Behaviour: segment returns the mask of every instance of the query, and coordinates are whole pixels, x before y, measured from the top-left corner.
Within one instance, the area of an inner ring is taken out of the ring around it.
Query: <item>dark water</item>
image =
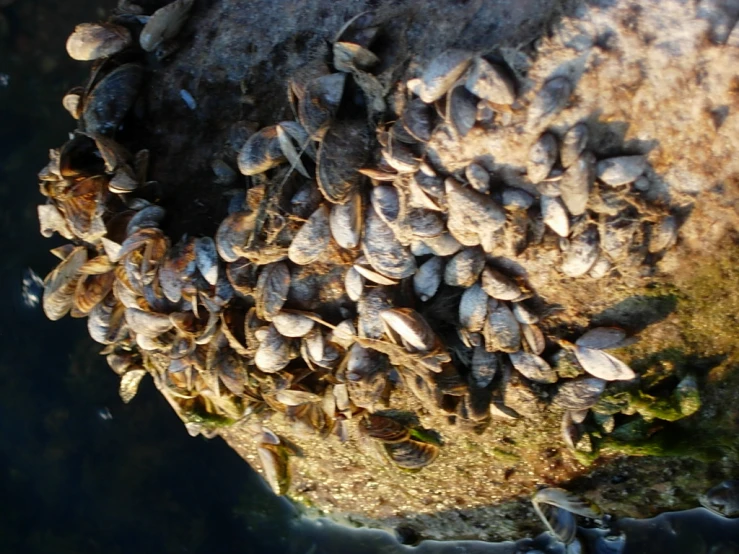
[[[34,174],[45,164],[49,147],[61,144],[74,124],[60,105],[62,94],[85,77],[87,65],[67,59],[63,43],[77,22],[101,19],[114,2],[83,0],[65,3],[48,0],[0,0],[0,303],[0,553],[160,553],[241,552],[330,553],[411,552],[513,552],[513,544],[495,546],[476,543],[443,544],[427,542],[414,549],[399,546],[388,533],[349,530],[324,521],[303,520],[289,503],[272,495],[258,476],[220,440],[191,439],[176,416],[147,380],[131,405],[123,405],[117,395],[117,377],[110,371],[87,333],[84,320],[47,321],[39,309],[24,305],[20,291],[23,271],[30,266],[43,276],[55,263],[48,251],[62,241],[39,236],[35,206],[42,201]],[[707,552],[712,541],[739,541],[738,525],[709,516],[704,510],[642,522],[623,522],[630,537],[626,552]]]

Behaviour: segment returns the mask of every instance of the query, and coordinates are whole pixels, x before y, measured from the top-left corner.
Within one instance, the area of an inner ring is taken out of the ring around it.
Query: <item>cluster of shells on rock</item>
[[[296,118],[262,128],[249,137],[235,160],[248,185],[233,195],[229,210],[214,236],[170,238],[161,227],[166,208],[146,200],[148,150],[132,152],[117,141],[122,122],[132,126],[141,115],[136,100],[150,70],[141,51],[166,53],[193,2],[178,0],[149,16],[124,12],[106,23],[79,25],[67,43],[74,59],[95,60],[88,83],[64,96],[64,105],[78,121],[78,129],[64,145],[51,151],[50,162],[39,175],[46,203],[38,208],[42,234],[67,237],[72,243],[51,251],[62,260],[46,278],[43,305],[48,318],[88,317],[89,332],[121,380],[121,398],[130,401],[147,372],[192,433],[212,434],[219,425],[282,413],[298,432],[342,439],[357,431],[400,468],[419,470],[443,452],[443,435],[420,425],[424,413],[444,414],[482,432],[493,417],[534,416],[529,405],[548,401],[566,410],[563,423],[565,441],[575,449],[589,411],[611,381],[634,379],[636,373],[607,351],[627,340],[624,330],[609,327],[591,328],[573,343],[546,333],[546,314],[522,267],[545,252],[573,287],[670,248],[677,239],[678,222],[664,207],[651,204],[639,193],[648,163],[641,154],[598,159],[588,148],[588,126],[584,121],[560,132],[546,126],[567,104],[575,86],[567,76],[553,76],[522,99],[516,74],[502,59],[456,50],[443,51],[412,78],[397,84],[373,69],[383,64],[371,47],[380,27],[370,12],[349,21],[334,41],[328,61],[307,65],[291,77],[288,94]],[[480,159],[453,170],[445,168],[433,144],[457,145],[476,133],[499,133],[521,126],[540,129],[530,142],[525,164],[515,179],[502,178]],[[285,438],[258,426],[258,451],[271,484],[281,493],[289,486],[288,458],[301,452]],[[419,401],[416,415],[394,405],[394,390],[409,390]],[[564,379],[558,363],[564,358],[571,367]]]

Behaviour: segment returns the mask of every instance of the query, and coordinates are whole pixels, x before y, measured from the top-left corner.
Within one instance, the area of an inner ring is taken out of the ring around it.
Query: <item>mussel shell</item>
[[[273,125],[261,129],[252,135],[240,150],[237,160],[239,171],[244,175],[255,175],[266,171],[286,161],[279,142],[277,126]]]
[[[131,34],[125,27],[108,23],[83,23],[76,26],[74,31],[69,37],[66,43],[67,53],[75,60],[87,61],[110,56],[122,50],[131,44]]]
[[[630,367],[610,354],[594,349],[581,347],[576,345],[574,351],[578,361],[584,370],[594,376],[606,381],[623,380],[631,380],[637,376]]]
[[[372,206],[368,206],[365,213],[365,227],[361,242],[363,251],[370,264],[376,271],[389,278],[397,280],[409,277],[415,273],[416,269],[415,257],[398,241],[390,227],[382,220]]]
[[[409,430],[405,425],[390,417],[378,414],[368,414],[362,421],[360,425],[361,430],[370,437],[381,441],[385,443],[396,443],[407,440],[410,436]]]
[[[329,243],[331,235],[329,223],[329,209],[326,205],[322,205],[317,209],[303,225],[293,239],[288,250],[288,258],[294,263],[300,265],[307,265],[317,260],[325,253]]]
[[[352,250],[358,246],[360,241],[363,220],[362,213],[362,201],[361,196],[358,192],[351,195],[345,204],[332,204],[329,217],[329,223],[331,234],[338,245],[348,250]]]
[[[384,446],[386,452],[390,458],[398,467],[413,470],[417,470],[427,466],[435,460],[440,451],[439,447],[433,444],[426,443],[411,439],[408,439],[404,441],[395,443],[385,443]]]
[[[324,136],[318,151],[317,170],[317,184],[326,199],[332,203],[343,204],[349,201],[358,191],[363,176],[357,171],[365,165],[369,154],[370,134],[366,124],[359,121],[343,120],[333,123]]]
[[[462,75],[470,65],[472,58],[471,54],[466,51],[452,49],[443,52],[431,61],[428,65],[422,76],[422,84],[419,94],[422,101],[426,103],[431,103],[441,98]]]
[[[133,63],[127,63],[113,70],[96,85],[84,102],[82,117],[84,128],[88,133],[105,135],[114,133],[133,104],[138,95],[140,86],[143,79],[143,69],[140,65]]]
[[[422,264],[414,275],[413,280],[414,292],[424,303],[435,295],[438,290],[442,280],[444,265],[444,261],[441,257],[434,256]]]
[[[464,249],[453,256],[446,265],[444,273],[444,282],[450,286],[467,288],[472,286],[478,279],[485,266],[485,257],[483,251],[478,247]]]
[[[189,12],[195,0],[174,0],[153,13],[142,30],[139,39],[140,45],[143,50],[150,52],[156,50],[159,45],[177,35],[189,16]]]
[[[515,101],[515,85],[505,69],[490,63],[481,57],[478,57],[474,60],[472,68],[466,80],[465,87],[473,94],[479,98],[495,104],[510,105]]]
[[[590,329],[574,342],[578,346],[593,349],[607,349],[617,347],[626,338],[626,332],[622,329],[615,327],[597,327]]]
[[[509,353],[510,360],[514,368],[530,380],[538,383],[547,384],[555,383],[558,378],[556,371],[542,358],[538,355],[522,351]]]
[[[79,276],[79,270],[87,260],[87,250],[83,247],[77,247],[72,253],[55,268],[45,279],[42,306],[47,317],[51,320],[61,319],[72,307],[74,300],[74,294]]]
[[[380,316],[384,322],[396,332],[413,347],[422,352],[432,350],[437,340],[436,336],[427,321],[417,312],[409,308],[393,308],[380,311]]]
[[[401,117],[401,123],[407,132],[418,141],[425,142],[429,142],[433,130],[434,118],[433,110],[425,103],[420,99],[414,99],[407,103]]]
[[[573,91],[573,86],[571,81],[567,77],[559,76],[546,81],[533,101],[529,109],[529,116],[530,120],[537,122],[558,112],[566,105]]]
[[[488,303],[488,296],[478,282],[465,290],[460,299],[459,308],[459,322],[461,327],[471,332],[477,332],[482,331],[484,325],[487,317]]]
[[[505,275],[501,272],[487,265],[482,271],[482,279],[481,281],[483,290],[491,297],[500,300],[514,300],[520,297],[522,292],[519,286],[510,278]]]
[[[257,281],[255,298],[256,304],[257,314],[261,319],[271,320],[282,308],[286,300],[291,281],[291,276],[287,265],[283,262],[277,262],[263,267]]]

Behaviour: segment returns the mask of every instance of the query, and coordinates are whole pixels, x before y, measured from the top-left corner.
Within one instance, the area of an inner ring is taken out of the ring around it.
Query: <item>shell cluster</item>
[[[214,236],[172,238],[166,234],[166,207],[147,200],[148,150],[131,151],[119,141],[121,124],[136,125],[138,96],[149,70],[142,53],[168,47],[184,23],[193,1],[178,0],[151,15],[121,14],[108,23],[80,25],[69,39],[68,50],[75,59],[96,59],[88,83],[65,96],[64,105],[78,121],[78,129],[62,147],[51,151],[50,164],[39,174],[46,203],[38,208],[42,234],[67,237],[72,243],[53,251],[62,261],[46,278],[43,305],[48,318],[87,317],[90,333],[121,380],[121,398],[129,402],[147,372],[193,434],[210,434],[219,425],[281,412],[301,432],[346,439],[352,425],[398,467],[416,471],[433,461],[444,447],[439,433],[423,428],[417,417],[429,412],[447,415],[482,431],[493,417],[532,417],[531,405],[549,400],[565,410],[565,441],[575,449],[585,419],[611,381],[634,379],[636,373],[607,351],[627,339],[620,328],[592,328],[572,344],[547,332],[546,313],[526,273],[527,260],[554,259],[562,277],[577,288],[579,279],[598,280],[621,265],[636,265],[674,245],[678,230],[676,218],[641,196],[648,164],[642,155],[597,158],[589,148],[589,126],[583,121],[563,131],[546,126],[568,103],[575,87],[567,76],[555,76],[524,97],[517,74],[502,60],[458,50],[444,51],[404,83],[389,79],[372,47],[381,26],[370,13],[347,22],[333,43],[329,61],[305,66],[290,79],[288,95],[296,118],[262,128],[249,137],[235,160],[248,185],[233,193],[228,212]],[[454,148],[476,133],[500,133],[522,125],[539,127],[516,179],[505,179],[481,159],[451,170],[439,160],[439,143]],[[284,493],[289,485],[288,458],[299,451],[266,428],[259,435],[259,456],[275,489]],[[392,402],[395,390],[406,389],[418,400],[414,414]],[[562,360],[571,368],[563,379]]]

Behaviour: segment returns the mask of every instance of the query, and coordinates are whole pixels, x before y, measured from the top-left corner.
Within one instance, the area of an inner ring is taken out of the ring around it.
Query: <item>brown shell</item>
[[[42,304],[46,316],[51,320],[57,320],[63,317],[72,307],[74,300],[74,295],[79,277],[79,270],[87,259],[87,252],[85,247],[78,247],[71,252],[69,256],[58,265],[46,278],[44,282],[44,292]]]
[[[398,421],[392,418],[378,414],[368,414],[361,422],[361,430],[371,437],[382,441],[386,443],[396,443],[404,441],[410,437],[409,429],[404,425]]]
[[[392,461],[399,467],[412,470],[418,470],[429,465],[435,460],[439,453],[439,447],[433,444],[418,441],[411,439],[397,443],[388,443],[384,444],[385,450]]]

